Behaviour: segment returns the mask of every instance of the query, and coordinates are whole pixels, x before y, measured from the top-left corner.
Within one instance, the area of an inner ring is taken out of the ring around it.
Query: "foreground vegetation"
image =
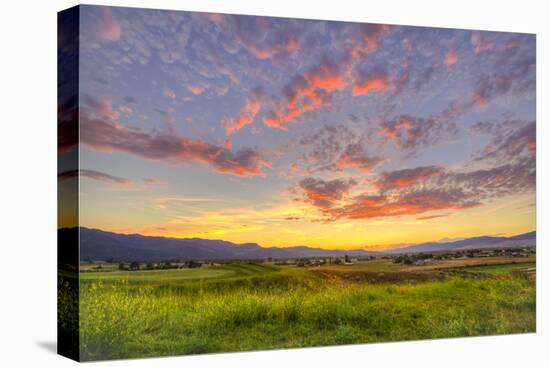
[[[421,279],[413,276],[417,271],[379,260],[356,267],[335,266],[322,270],[240,263],[208,268],[174,270],[81,274],[80,330],[82,359],[87,360],[281,348],[481,335],[533,332],[535,328],[535,286],[533,277],[521,273],[516,269],[533,264],[508,265],[509,271],[480,273],[477,265],[471,276],[429,271]],[[374,281],[369,276],[357,277],[358,272],[364,275],[396,274],[391,283]],[[384,268],[387,273],[377,273]],[[369,272],[370,264],[375,272]]]

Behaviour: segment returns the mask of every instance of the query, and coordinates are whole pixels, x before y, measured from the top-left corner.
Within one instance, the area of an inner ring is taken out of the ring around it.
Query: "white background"
[[[75,363],[55,354],[56,336],[56,12],[78,3],[74,1],[22,1],[2,1],[0,28],[0,82],[1,94],[0,125],[0,366],[63,366]],[[408,342],[264,352],[241,353],[109,362],[101,362],[95,365],[131,366],[172,366],[184,364],[188,366],[300,366],[331,366],[349,363],[364,365],[447,366],[548,366],[550,359],[549,290],[548,279],[550,264],[548,255],[549,225],[548,207],[550,182],[548,170],[549,148],[545,143],[550,136],[547,120],[548,115],[550,61],[549,50],[550,28],[544,1],[466,0],[411,0],[331,1],[233,0],[224,2],[211,0],[150,1],[92,1],[97,4],[147,7],[325,19],[537,33],[537,86],[538,114],[537,118],[538,188],[537,196],[538,264],[537,334],[414,342]]]

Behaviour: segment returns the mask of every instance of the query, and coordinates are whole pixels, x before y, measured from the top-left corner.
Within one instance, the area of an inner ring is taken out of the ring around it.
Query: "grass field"
[[[481,335],[535,332],[535,278],[513,270],[534,267],[534,258],[526,259],[524,263],[511,263],[517,259],[500,258],[483,267],[476,261],[446,260],[440,264],[442,269],[462,269],[477,276],[447,275],[433,266],[409,266],[393,264],[390,259],[359,262],[351,266],[341,265],[316,268],[280,267],[270,264],[238,263],[190,269],[147,271],[118,271],[81,273],[80,331],[82,360],[87,360],[281,348]],[[373,282],[372,274],[389,281]],[[487,276],[478,276],[483,271]]]

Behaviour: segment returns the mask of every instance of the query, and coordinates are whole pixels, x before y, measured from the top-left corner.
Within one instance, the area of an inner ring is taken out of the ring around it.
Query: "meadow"
[[[83,272],[80,277],[80,336],[82,360],[142,357],[330,345],[534,332],[536,327],[535,279],[521,270],[534,268],[534,257],[520,259],[492,258],[487,265],[480,264],[479,259],[463,260],[447,260],[424,267],[395,264],[390,260],[380,259],[345,265],[330,265],[319,267],[278,266],[271,263],[255,263],[239,262],[191,269]]]

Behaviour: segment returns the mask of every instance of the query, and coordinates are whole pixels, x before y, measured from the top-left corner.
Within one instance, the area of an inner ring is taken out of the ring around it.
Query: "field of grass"
[[[450,337],[535,332],[535,280],[513,271],[519,264],[487,265],[488,277],[466,277],[451,275],[443,279],[410,282],[373,284],[367,280],[352,281],[345,277],[329,277],[332,272],[385,272],[414,275],[413,271],[403,273],[388,260],[377,260],[348,266],[326,266],[324,270],[265,264],[237,263],[193,269],[146,271],[118,271],[81,274],[80,334],[82,360],[89,360],[235,351]],[[462,268],[479,273],[479,266]]]
[[[535,262],[529,262],[525,262],[507,263],[499,264],[481,265],[469,266],[462,268],[467,271],[474,272],[480,272],[492,274],[502,274],[507,273],[513,271],[519,271],[524,270],[531,269],[535,268],[536,264]]]

